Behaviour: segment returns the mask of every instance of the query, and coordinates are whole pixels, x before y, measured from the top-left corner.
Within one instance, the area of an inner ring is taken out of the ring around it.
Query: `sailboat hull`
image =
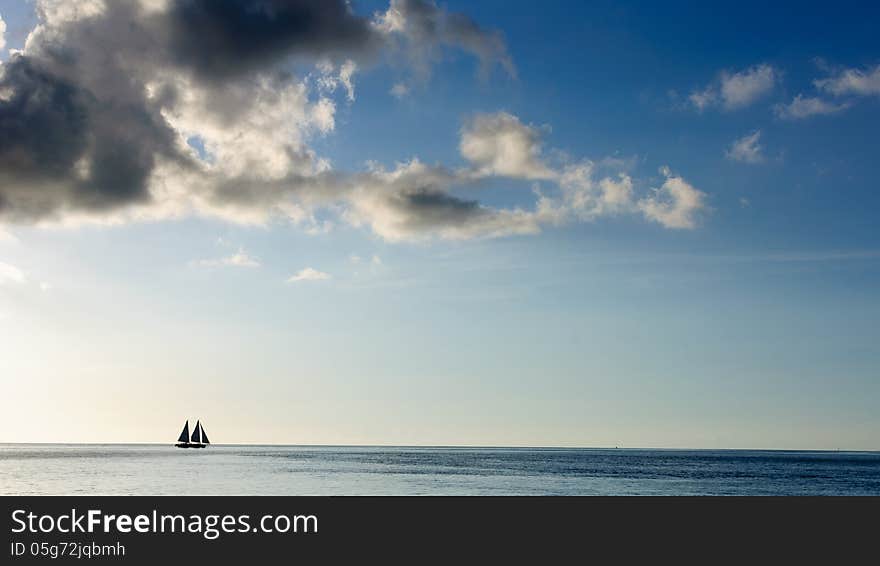
[[[208,438],[201,426],[198,420],[192,435],[190,435],[189,430],[188,420],[187,420],[177,442],[174,446],[178,448],[205,448],[209,443]]]

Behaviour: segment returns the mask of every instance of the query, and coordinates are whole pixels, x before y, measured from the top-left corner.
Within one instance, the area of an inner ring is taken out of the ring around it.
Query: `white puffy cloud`
[[[339,79],[346,91],[348,100],[352,102],[355,100],[355,90],[353,82],[353,76],[357,69],[357,64],[350,60],[346,60],[340,67],[339,74]]]
[[[5,34],[6,28],[6,24],[1,15],[0,16],[0,51],[4,50],[6,45]]]
[[[388,168],[373,162],[364,173],[343,173],[327,170],[310,175],[283,178],[273,183],[258,182],[253,189],[245,183],[234,185],[234,191],[220,199],[212,198],[211,193],[194,205],[197,210],[239,221],[264,222],[277,214],[317,232],[329,221],[317,219],[321,210],[331,213],[347,224],[368,229],[385,240],[394,242],[439,239],[456,240],[535,234],[548,225],[556,226],[616,215],[655,213],[651,218],[673,228],[694,227],[690,221],[703,206],[702,197],[687,202],[688,194],[675,190],[673,179],[661,196],[671,193],[670,198],[657,200],[656,207],[636,200],[637,185],[627,170],[633,163],[621,159],[585,160],[554,167],[540,158],[541,132],[507,113],[474,116],[461,131],[462,154],[470,159],[469,167],[454,169],[440,164],[428,165],[416,157]],[[530,179],[545,183],[544,187],[536,187],[537,199],[532,206],[501,208],[484,205],[467,195],[487,177],[516,180]]]
[[[860,69],[844,69],[834,76],[814,81],[815,86],[819,89],[838,96],[845,95],[868,96],[875,96],[880,95],[880,63],[872,68]]]
[[[336,107],[334,102],[330,98],[322,97],[310,108],[310,123],[314,125],[322,134],[326,134],[335,129],[335,115]]]
[[[106,4],[104,0],[80,0],[72,2],[68,0],[38,0],[35,2],[37,11],[43,21],[52,24],[66,24],[77,20],[81,20],[98,16],[105,12],[106,8]]]
[[[307,281],[314,281],[327,280],[333,278],[329,273],[322,272],[310,267],[306,267],[287,279],[287,283],[295,283]]]
[[[788,120],[804,119],[813,116],[835,114],[844,110],[851,106],[847,103],[842,103],[836,104],[817,97],[805,97],[799,93],[790,103],[775,105],[774,110],[777,117]]]
[[[624,214],[639,214],[670,229],[691,229],[696,227],[699,214],[706,210],[706,195],[665,166],[659,170],[665,179],[660,188],[652,189],[640,199],[636,196],[635,182],[629,174],[621,172],[614,176],[597,176],[598,165],[592,162],[586,161],[566,168],[560,178],[561,195],[557,197],[541,195],[537,205],[536,216],[543,223],[559,225],[572,221],[590,221],[603,217]]]
[[[540,133],[535,127],[523,124],[517,117],[505,112],[500,112],[493,114],[483,114],[473,117],[461,131],[459,148],[462,156],[475,166],[478,175],[494,175],[527,179],[546,179],[554,177],[554,173],[546,166],[541,157]]]
[[[721,84],[720,92],[725,108],[734,109],[746,106],[768,93],[773,89],[778,73],[773,67],[767,64],[760,64],[740,72],[731,74],[723,71],[720,78]]]
[[[738,72],[721,71],[717,79],[705,87],[694,91],[689,96],[689,100],[697,110],[702,111],[712,106],[720,104],[724,110],[734,110],[746,107],[772,91],[780,75],[779,71],[769,64],[764,63],[753,66]]]
[[[581,220],[590,220],[601,216],[632,212],[634,208],[633,196],[634,192],[632,179],[628,174],[621,172],[615,177],[596,178],[597,165],[590,161],[584,161],[577,164],[565,167],[559,179],[562,196],[557,203],[545,197],[543,205],[547,211],[555,209],[557,216],[561,213],[569,213]]]
[[[745,163],[754,164],[764,162],[763,147],[760,143],[761,131],[757,130],[752,133],[744,136],[734,141],[728,149],[725,154],[728,159]]]
[[[355,89],[353,77],[358,68],[356,63],[349,59],[342,63],[339,67],[337,72],[336,66],[332,62],[327,60],[321,61],[316,65],[319,75],[316,80],[316,84],[321,92],[332,94],[341,85],[346,92],[346,97],[349,102],[355,101]]]
[[[872,68],[858,69],[853,68],[840,70],[831,76],[813,81],[814,87],[825,94],[835,97],[842,97],[875,96],[880,95],[880,64]],[[819,115],[829,115],[838,113],[852,106],[853,100],[845,100],[838,102],[834,102],[815,96],[809,97],[799,94],[790,103],[777,105],[774,110],[778,118],[790,120],[797,120]]]
[[[276,180],[292,174],[314,174],[320,167],[317,157],[308,146],[308,137],[314,133],[327,134],[335,128],[335,105],[327,97],[310,98],[307,84],[262,77],[252,81],[230,84],[219,91],[199,84],[179,74],[164,76],[146,86],[154,99],[171,87],[176,93],[175,99],[168,103],[162,114],[184,143],[191,138],[199,139],[207,154],[200,162],[204,171],[230,178],[244,177]]]
[[[680,229],[687,229],[696,227],[698,213],[705,209],[705,194],[697,189],[680,177],[673,174],[668,167],[662,167],[660,171],[665,178],[664,183],[650,195],[638,201],[638,206],[646,218],[659,223],[667,228]]]

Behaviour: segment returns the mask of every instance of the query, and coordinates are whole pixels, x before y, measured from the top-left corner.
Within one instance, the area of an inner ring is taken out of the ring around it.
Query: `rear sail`
[[[187,443],[191,440],[189,440],[189,435],[188,420],[187,420],[183,429],[177,441],[183,443]]]
[[[203,426],[201,426],[200,429],[201,435],[201,439],[202,443],[206,444],[210,443],[206,434]]]
[[[191,438],[191,442],[194,443],[200,443],[202,442],[201,437],[201,429],[199,421],[198,420],[194,430]]]

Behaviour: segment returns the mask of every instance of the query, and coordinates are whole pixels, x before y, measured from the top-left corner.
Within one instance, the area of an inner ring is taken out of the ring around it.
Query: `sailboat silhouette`
[[[190,437],[188,421],[187,420],[175,446],[178,448],[205,448],[210,442],[202,426],[198,420],[191,436]]]

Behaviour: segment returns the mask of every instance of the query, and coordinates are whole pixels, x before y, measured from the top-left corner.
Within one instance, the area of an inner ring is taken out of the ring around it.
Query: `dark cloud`
[[[31,221],[75,211],[96,212],[150,201],[149,180],[160,157],[185,165],[191,160],[162,111],[173,108],[181,94],[176,83],[156,79],[183,72],[206,85],[206,111],[223,117],[231,128],[247,103],[226,104],[231,84],[240,75],[268,69],[290,54],[327,55],[344,52],[363,53],[377,43],[377,33],[366,19],[352,14],[344,0],[182,0],[163,12],[144,12],[135,0],[113,0],[99,14],[55,22],[52,10],[38,3],[42,27],[36,31],[26,53],[15,55],[0,69],[0,220]],[[273,80],[279,90],[291,77]],[[160,90],[147,95],[151,83]]]
[[[0,218],[19,221],[37,220],[73,211],[96,212],[150,201],[149,180],[159,157],[185,164],[191,160],[181,148],[176,133],[161,112],[174,106],[179,94],[173,84],[165,84],[149,98],[147,84],[175,67],[192,71],[197,78],[212,78],[210,105],[232,123],[238,110],[223,107],[224,87],[212,80],[267,68],[292,51],[313,52],[361,48],[370,42],[373,33],[367,21],[350,14],[343,0],[253,1],[193,0],[175,3],[169,12],[147,15],[132,1],[111,1],[99,15],[55,23],[50,11],[40,9],[43,25],[26,54],[17,54],[3,65],[0,83],[0,169]]]
[[[440,165],[428,166],[416,160],[400,164],[391,172],[380,168],[353,180],[352,191],[345,197],[352,207],[347,219],[356,225],[369,225],[374,232],[389,241],[418,240],[428,238],[461,239],[535,233],[540,230],[540,217],[535,212],[518,209],[500,209],[482,205],[478,201],[455,195],[452,190],[467,191],[480,183],[479,179],[462,170],[451,170]]]
[[[350,56],[379,47],[381,40],[367,20],[352,14],[345,0],[184,0],[176,4],[164,19],[170,32],[170,47],[176,61],[191,68],[202,77],[224,78],[257,68],[261,68],[291,54]]]
[[[11,94],[0,105],[0,166],[3,172],[15,171],[20,175],[28,177],[61,177],[67,174],[84,149],[89,127],[88,94],[75,85],[43,70],[24,56],[14,56],[11,61],[5,64],[0,86]]]
[[[0,221],[64,220],[68,214],[100,219],[138,204],[137,214],[160,216],[186,210],[232,218],[260,218],[279,211],[294,218],[312,206],[354,206],[401,233],[448,228],[454,230],[501,221],[492,209],[447,194],[450,173],[424,172],[416,182],[401,186],[381,175],[328,172],[307,142],[316,127],[332,126],[334,103],[322,100],[321,108],[282,64],[291,56],[329,59],[341,68],[342,59],[361,60],[384,48],[403,47],[414,65],[426,64],[441,46],[456,46],[477,55],[484,65],[509,62],[503,40],[497,33],[484,31],[466,16],[449,13],[430,1],[392,0],[388,10],[369,18],[354,14],[346,0],[177,0],[166,8],[146,7],[138,0],[112,0],[99,5],[35,1],[40,23],[27,40],[27,49],[0,65]],[[202,159],[185,144],[188,138],[208,138],[222,159]]]
[[[458,226],[469,222],[487,213],[477,201],[461,199],[443,191],[432,189],[417,189],[394,194],[389,197],[389,205],[410,219],[410,223],[425,227],[434,226]]]
[[[116,100],[101,100],[93,93],[65,77],[51,71],[38,60],[17,54],[4,65],[0,91],[9,93],[0,106],[0,216],[22,219],[39,219],[56,211],[74,209],[98,210],[148,200],[147,180],[159,152],[185,162],[174,150],[174,135],[155,110],[151,110],[144,99]]]

